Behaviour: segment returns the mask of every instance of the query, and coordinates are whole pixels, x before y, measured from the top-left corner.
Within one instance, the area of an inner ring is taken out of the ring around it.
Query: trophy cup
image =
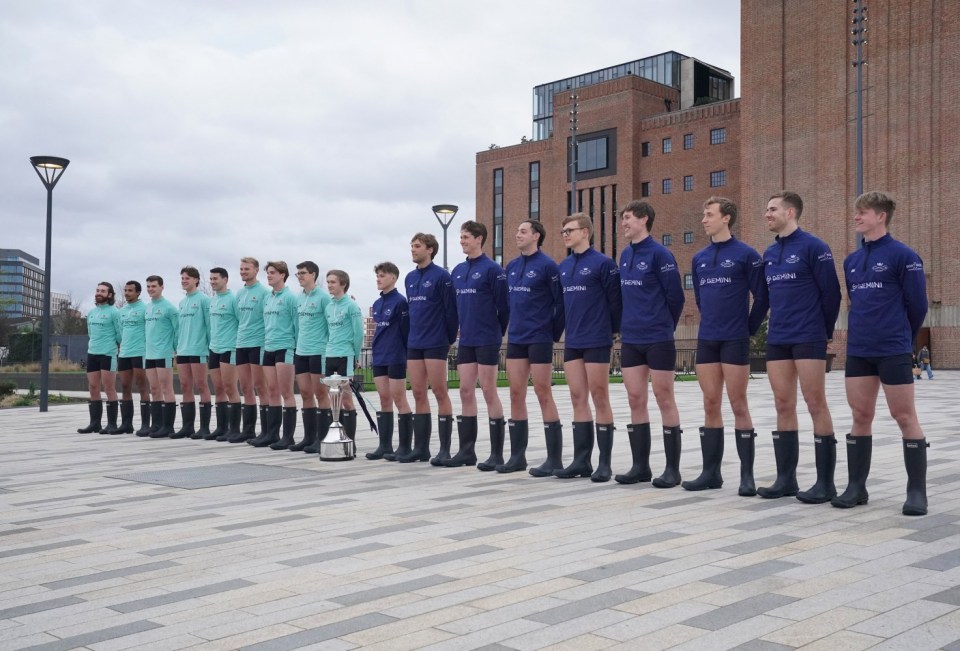
[[[342,397],[342,388],[349,387],[350,379],[335,373],[334,375],[322,378],[321,381],[329,387],[329,395],[331,403],[332,422],[327,434],[321,442],[319,448],[321,461],[340,461],[356,459],[356,447],[355,442],[346,436],[339,421]]]

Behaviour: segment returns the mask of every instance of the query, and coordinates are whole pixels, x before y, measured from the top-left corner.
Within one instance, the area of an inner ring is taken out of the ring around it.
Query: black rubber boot
[[[241,443],[256,438],[256,427],[258,410],[256,405],[251,405],[243,404],[241,410],[242,426],[241,430],[227,437],[226,441],[230,443]]]
[[[496,466],[496,471],[500,473],[510,473],[525,470],[527,467],[527,462],[525,454],[528,443],[528,433],[529,431],[528,420],[516,420],[510,419],[508,423],[511,451],[511,456],[507,462]]]
[[[757,492],[762,498],[773,499],[796,495],[799,491],[796,476],[796,471],[799,455],[798,431],[774,431],[772,435],[777,469],[777,478],[771,486],[758,488]]]
[[[453,415],[438,415],[438,439],[440,444],[440,448],[437,454],[430,461],[431,466],[445,466],[447,461],[451,460],[450,449],[452,436],[453,420]]]
[[[177,407],[177,403],[173,402],[163,402],[161,405],[161,428],[155,432],[151,432],[150,438],[164,438],[169,437],[175,433],[174,427],[175,423]]]
[[[378,411],[376,413],[379,444],[376,450],[365,455],[368,460],[378,460],[383,459],[385,454],[393,453],[393,446],[392,441],[394,425],[394,411],[386,412]]]
[[[304,452],[310,454],[319,454],[320,450],[320,444],[326,436],[333,421],[332,413],[332,409],[319,409],[317,420],[317,435],[315,440],[303,448]]]
[[[430,441],[432,425],[432,417],[430,413],[424,414],[413,414],[413,421],[414,446],[410,453],[403,456],[397,456],[396,460],[401,463],[426,462],[430,460]]]
[[[866,481],[869,474],[872,457],[872,436],[855,436],[847,433],[846,440],[847,462],[848,467],[849,483],[844,493],[833,498],[830,503],[836,508],[850,508],[868,503],[869,495],[866,489]]]
[[[278,441],[273,443],[268,447],[273,450],[289,450],[295,443],[295,435],[298,411],[296,407],[282,408],[282,435]]]
[[[701,427],[700,432],[700,440],[703,463],[703,470],[696,480],[682,482],[682,487],[689,491],[699,491],[709,489],[718,489],[722,487],[723,483],[721,471],[721,466],[724,450],[724,428],[711,428]]]
[[[495,470],[496,466],[504,463],[503,454],[503,450],[505,438],[505,421],[503,417],[496,419],[489,419],[489,434],[491,447],[491,451],[490,455],[486,461],[478,463],[476,467],[480,470],[486,472]]]
[[[457,425],[459,444],[458,452],[443,464],[447,467],[459,467],[468,465],[472,466],[477,463],[477,459],[475,451],[478,429],[478,422],[476,416],[457,416]]]
[[[99,400],[90,400],[88,403],[88,409],[90,421],[86,427],[77,429],[77,433],[99,433],[101,430],[101,421],[103,410],[103,402]]]
[[[350,458],[355,458],[357,449],[355,442],[357,427],[357,411],[353,409],[351,410],[341,410],[339,419],[344,435],[353,442],[352,451],[353,456]]]
[[[826,435],[814,435],[817,479],[814,485],[807,491],[799,491],[796,496],[799,501],[811,504],[821,504],[829,501],[837,495],[834,479],[836,460],[836,439],[833,433]]]
[[[209,428],[212,414],[212,404],[208,402],[204,403],[200,403],[198,411],[199,426],[196,432],[190,437],[193,439],[207,439],[212,434]]]
[[[150,406],[151,411],[150,420],[151,424],[150,428],[146,434],[141,436],[150,436],[156,433],[162,429],[163,421],[163,407],[164,403],[161,401],[151,401]]]
[[[196,406],[196,402],[185,402],[180,404],[182,426],[179,430],[169,435],[170,439],[179,439],[189,437],[195,434]]]
[[[755,455],[755,442],[756,434],[754,429],[746,430],[735,429],[735,441],[738,454],[740,461],[740,486],[737,493],[741,496],[750,497],[757,495],[753,472]]]
[[[398,414],[397,419],[398,445],[394,452],[384,454],[384,459],[388,461],[396,461],[398,456],[403,456],[410,453],[413,434],[413,413],[404,413]]]
[[[612,451],[614,440],[614,426],[612,422],[609,424],[596,424],[596,438],[599,457],[596,471],[591,476],[591,481],[598,483],[602,483],[609,482],[612,476]]]
[[[301,414],[304,436],[301,442],[289,446],[289,451],[302,451],[307,447],[316,443],[319,412],[319,408],[302,408]]]
[[[554,471],[554,476],[560,478],[590,477],[593,472],[592,461],[591,461],[594,444],[594,423],[590,421],[573,422],[573,436],[574,458],[569,466]]]
[[[926,515],[928,508],[926,489],[927,449],[929,445],[925,439],[903,439],[904,462],[908,477],[906,493],[906,499],[901,510],[904,515],[913,516]]]
[[[624,484],[632,484],[652,481],[652,472],[649,465],[649,460],[651,445],[650,423],[635,423],[627,426],[627,431],[630,444],[633,464],[629,471],[625,474],[618,474],[614,478],[617,483]]]
[[[129,434],[134,432],[133,424],[134,410],[134,405],[133,400],[122,400],[120,403],[120,411],[121,423],[116,433],[119,434]]]
[[[119,401],[106,401],[107,424],[106,427],[100,431],[101,434],[112,435],[116,435],[122,433],[119,429],[117,421],[119,412]]]
[[[549,422],[544,424],[544,434],[547,453],[547,459],[539,466],[529,469],[529,475],[536,477],[552,477],[554,470],[563,470],[562,455],[563,444],[562,425],[559,421]]]
[[[210,432],[210,437],[202,437],[206,440],[215,440],[220,436],[226,435],[229,430],[229,426],[227,414],[227,402],[216,402],[214,408],[217,424],[216,429]]]
[[[282,422],[282,407],[270,405],[261,411],[263,432],[260,436],[256,437],[252,440],[246,442],[253,447],[266,447],[280,441],[280,430]]]
[[[147,436],[151,428],[151,422],[152,402],[149,401],[140,403],[141,423],[141,427],[135,432],[136,436],[143,437]]]
[[[233,436],[240,436],[241,432],[242,412],[243,414],[242,403],[238,402],[228,404],[226,411],[226,416],[229,427],[223,438],[217,437],[217,441],[227,440]]]
[[[269,428],[268,429],[267,411],[270,406],[261,404],[259,407],[259,420],[261,429],[254,438],[255,439],[260,437],[267,433]]]
[[[664,426],[663,429],[664,450],[666,461],[665,469],[662,475],[652,480],[652,486],[659,488],[671,488],[676,486],[681,483],[681,476],[679,466],[682,447],[682,429],[678,426],[668,427]]]

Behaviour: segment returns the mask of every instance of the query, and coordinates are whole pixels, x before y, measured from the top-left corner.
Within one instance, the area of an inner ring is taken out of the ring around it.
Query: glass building
[[[0,249],[0,308],[4,317],[16,320],[42,317],[44,284],[45,273],[39,266],[39,259],[21,250],[15,249]]]

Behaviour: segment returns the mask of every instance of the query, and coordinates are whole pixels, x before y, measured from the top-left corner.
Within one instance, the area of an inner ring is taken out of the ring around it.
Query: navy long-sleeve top
[[[458,325],[456,298],[449,273],[432,262],[424,268],[417,268],[408,273],[405,278],[405,283],[409,308],[410,332],[408,340],[408,348],[421,349],[449,346],[456,340]]]
[[[839,282],[831,250],[824,241],[798,228],[786,237],[779,237],[764,253],[764,272],[769,294],[770,312],[767,342],[774,345],[798,344],[832,339],[840,307],[841,295]]]
[[[887,234],[875,241],[865,242],[863,247],[849,255],[844,262],[845,283],[850,302],[847,351],[848,355],[864,357],[877,357],[912,353],[914,341],[927,313],[926,283],[923,262],[917,253]]]
[[[560,263],[559,268],[565,314],[566,348],[595,348],[612,346],[612,335],[620,330],[622,311],[622,302],[619,284],[619,273],[614,260],[592,248],[580,253],[573,253]]]
[[[692,262],[692,270],[695,300],[701,315],[698,338],[702,340],[725,341],[744,339],[755,334],[762,323],[769,305],[763,261],[759,253],[741,241],[732,237],[725,241],[712,243],[694,255]],[[754,298],[752,308],[750,304],[750,295]]]
[[[510,321],[508,331],[509,342],[519,344],[552,343],[560,340],[564,327],[564,305],[558,265],[539,249],[530,255],[520,255],[508,264],[506,270],[510,307]]]
[[[679,272],[674,256],[668,249],[648,236],[639,242],[632,243],[623,250],[620,257],[620,282],[623,306],[622,342],[629,344],[645,344],[673,340],[675,329],[681,315],[685,299]]]
[[[460,344],[466,346],[479,346],[500,345],[507,330],[510,312],[506,274],[503,268],[484,254],[468,259],[455,267],[451,274],[456,297],[457,308],[460,324]]]
[[[372,363],[376,366],[386,366],[404,363],[407,358],[407,343],[409,335],[409,313],[407,299],[395,288],[383,294],[373,303],[373,317],[375,325],[375,331],[372,343]]]

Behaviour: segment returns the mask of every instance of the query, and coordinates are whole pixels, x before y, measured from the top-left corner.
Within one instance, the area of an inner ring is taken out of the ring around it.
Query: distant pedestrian
[[[930,352],[927,346],[923,346],[917,356],[921,371],[926,371],[928,379],[933,380],[933,374],[931,364],[931,359]]]

